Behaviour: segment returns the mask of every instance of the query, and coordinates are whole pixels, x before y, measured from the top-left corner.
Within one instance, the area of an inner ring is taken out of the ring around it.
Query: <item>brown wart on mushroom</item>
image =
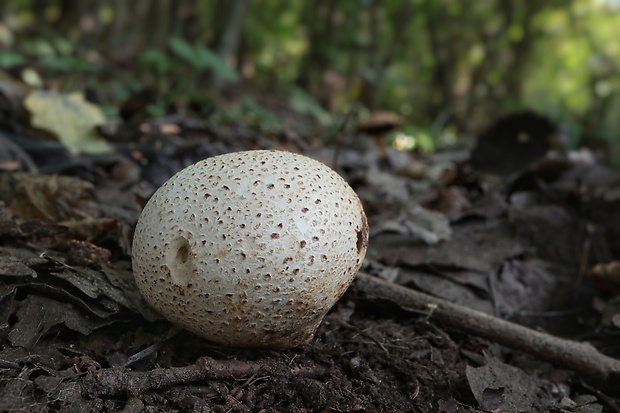
[[[282,349],[303,344],[311,340],[322,319],[349,286],[363,261],[368,243],[368,226],[360,200],[350,186],[334,171],[318,161],[290,152],[261,150],[232,153],[206,159],[179,172],[161,187],[146,204],[137,224],[133,244],[133,268],[138,287],[148,302],[170,320],[201,336],[218,343],[239,347],[260,347]]]

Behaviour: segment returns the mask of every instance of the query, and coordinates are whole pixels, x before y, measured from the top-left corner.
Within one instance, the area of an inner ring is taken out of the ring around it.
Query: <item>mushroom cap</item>
[[[155,192],[140,215],[133,239],[133,268],[137,284],[147,302],[171,321],[213,342],[238,347],[258,347],[282,349],[306,343],[311,340],[323,317],[347,289],[361,265],[368,245],[368,224],[359,198],[342,177],[319,161],[298,154],[281,151],[258,150],[225,154],[203,160],[180,171]]]
[[[395,113],[387,111],[378,111],[372,113],[368,119],[367,119],[358,126],[358,131],[370,134],[382,134],[392,130],[402,125],[403,123],[403,118],[399,115]]]

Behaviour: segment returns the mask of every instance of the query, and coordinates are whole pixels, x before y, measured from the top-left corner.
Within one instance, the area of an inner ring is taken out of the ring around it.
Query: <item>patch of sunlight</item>
[[[397,133],[394,138],[392,145],[394,148],[400,151],[408,151],[414,149],[416,145],[416,137],[402,133]]]

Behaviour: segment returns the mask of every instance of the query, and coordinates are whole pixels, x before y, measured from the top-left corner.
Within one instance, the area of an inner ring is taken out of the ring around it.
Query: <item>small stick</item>
[[[620,361],[600,353],[596,348],[589,344],[556,337],[544,332],[538,331],[438,298],[395,284],[389,283],[371,275],[359,272],[355,284],[356,288],[371,298],[375,297],[389,300],[405,308],[428,311],[429,305],[433,307],[432,317],[447,326],[493,341],[510,348],[520,350],[557,365],[569,368],[578,373],[602,383],[610,384],[620,376]]]
[[[335,147],[333,155],[332,164],[332,169],[338,171],[339,158],[343,142],[342,142],[346,127],[353,114],[354,110],[350,108],[345,114],[343,119],[336,133],[336,140]]]
[[[351,330],[364,337],[369,339],[379,346],[387,356],[389,356],[389,352],[385,346],[376,338],[364,330],[347,322],[338,319],[334,319],[333,322],[343,327]]]
[[[171,328],[167,335],[165,336],[163,340],[159,341],[136,353],[129,357],[125,363],[124,363],[123,367],[129,367],[137,362],[146,358],[150,356],[158,351],[163,347],[166,342],[178,334],[181,330],[181,328],[176,326]]]
[[[106,398],[123,396],[131,398],[151,390],[156,390],[176,385],[211,379],[232,379],[249,378],[258,374],[268,374],[273,372],[273,365],[267,361],[218,360],[207,357],[201,357],[192,365],[180,367],[160,368],[145,372],[133,372],[121,367],[114,367],[90,372],[86,382],[82,387],[85,396]]]
[[[321,379],[329,375],[331,371],[330,366],[316,365],[309,367],[299,367],[285,368],[276,362],[266,359],[253,361],[249,360],[219,360],[208,357],[201,357],[194,364],[180,367],[159,368],[144,372],[135,372],[123,367],[114,367],[90,371],[82,386],[82,392],[85,397],[96,398],[106,398],[125,397],[130,400],[145,392],[162,389],[194,382],[202,382],[210,380],[238,379],[251,379],[259,375],[267,376],[275,374],[291,374],[295,376]]]
[[[390,283],[361,272],[356,277],[355,287],[369,297],[375,297],[390,300],[405,308],[430,313],[429,316],[450,327],[493,341],[511,348],[523,351],[558,365],[564,366],[597,381],[612,385],[613,381],[620,377],[620,361],[602,354],[589,344],[577,342],[557,337],[509,322],[396,284]],[[249,361],[237,360],[217,360],[203,356],[190,366],[155,369],[147,372],[132,372],[125,368],[117,367],[91,371],[82,387],[84,395],[90,397],[134,397],[146,391],[155,390],[186,383],[211,379],[233,379],[250,378],[256,375],[264,375],[273,374],[278,365],[268,360]],[[329,373],[329,369],[319,366],[312,369],[292,368],[290,374],[313,377],[322,377]]]

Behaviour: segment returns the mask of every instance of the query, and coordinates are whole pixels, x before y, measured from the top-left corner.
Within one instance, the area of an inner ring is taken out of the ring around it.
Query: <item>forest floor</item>
[[[403,412],[620,412],[620,372],[611,357],[603,372],[588,370],[590,357],[620,356],[620,174],[599,163],[561,159],[542,159],[507,176],[472,171],[466,167],[470,151],[465,145],[424,156],[388,149],[384,158],[369,138],[345,136],[327,146],[311,138],[302,119],[272,137],[242,126],[217,126],[187,117],[175,117],[126,126],[115,132],[115,152],[98,156],[70,156],[59,144],[52,148],[33,139],[27,147],[16,133],[4,133],[0,194],[0,411],[43,412]],[[262,148],[293,150],[321,160],[342,174],[362,199],[372,230],[363,273],[324,319],[312,343],[285,351],[233,349],[211,344],[162,320],[143,302],[133,282],[130,247],[133,229],[143,205],[154,190],[176,171],[200,159],[226,152]],[[541,350],[529,334],[551,341],[561,337],[594,345],[583,353],[564,352],[562,345]],[[501,318],[527,327],[509,339],[493,327]],[[426,293],[414,306],[400,299],[408,290]],[[446,317],[442,303],[424,302],[430,295],[456,304]],[[395,296],[380,289],[387,284],[403,286]],[[377,290],[369,289],[369,279],[385,280]],[[477,333],[486,321],[492,323],[485,333]]]

